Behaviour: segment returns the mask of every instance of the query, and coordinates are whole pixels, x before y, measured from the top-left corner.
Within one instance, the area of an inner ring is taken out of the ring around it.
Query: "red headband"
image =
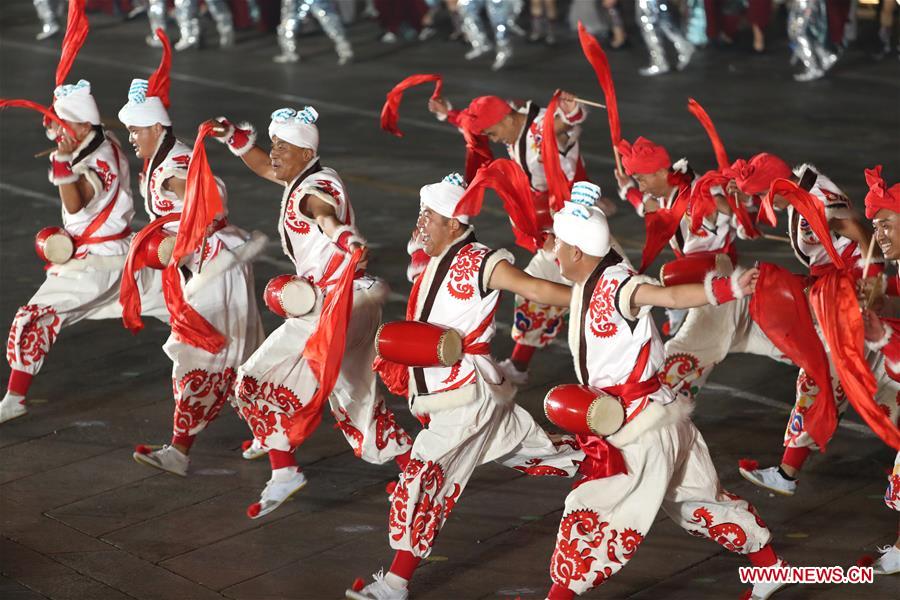
[[[869,189],[865,198],[866,217],[872,219],[879,210],[884,209],[894,212],[900,213],[900,183],[895,184],[888,189],[881,174],[882,170],[882,165],[878,165],[872,169],[865,169],[865,176]]]
[[[628,175],[653,173],[661,169],[668,169],[671,164],[671,159],[665,148],[643,137],[638,137],[633,144],[623,139],[618,142],[617,148],[622,158],[623,167]]]
[[[475,135],[481,135],[485,129],[496,124],[512,111],[512,107],[504,100],[496,96],[482,96],[474,99],[467,108],[462,111],[460,115],[461,123],[468,131]]]
[[[793,175],[792,169],[784,160],[772,154],[766,153],[761,153],[754,156],[748,161],[738,160],[731,167],[738,187],[745,195],[758,195],[767,193],[773,181],[777,179],[790,179]]]

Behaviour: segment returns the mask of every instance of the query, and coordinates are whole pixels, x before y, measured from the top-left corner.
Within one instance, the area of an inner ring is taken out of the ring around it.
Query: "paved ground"
[[[384,486],[396,473],[392,466],[374,467],[356,460],[328,419],[298,455],[312,482],[299,497],[260,522],[243,516],[268,477],[267,464],[243,462],[237,449],[248,432],[235,415],[226,410],[195,445],[193,472],[186,480],[137,466],[130,457],[133,444],[165,442],[171,431],[170,365],[160,350],[167,328],[153,322],[135,338],[114,322],[92,322],[66,329],[33,387],[29,416],[0,427],[0,597],[12,599],[208,599],[337,598],[356,576],[369,574],[389,561]],[[175,56],[171,111],[178,133],[189,141],[201,119],[224,114],[264,126],[272,109],[309,103],[320,109],[323,162],[341,171],[375,252],[371,267],[395,288],[386,316],[397,317],[403,310],[406,235],[415,218],[418,187],[461,167],[462,139],[424,111],[424,92],[411,93],[403,113],[403,141],[379,132],[377,117],[384,91],[410,72],[443,72],[447,94],[457,105],[486,92],[545,101],[557,86],[594,99],[600,94],[586,64],[572,44],[548,51],[524,47],[510,70],[492,75],[485,63],[463,64],[459,45],[444,42],[388,48],[378,45],[372,24],[351,30],[360,60],[348,68],[336,69],[330,45],[321,37],[304,38],[304,62],[294,67],[271,64],[274,39],[245,33],[234,52],[206,52]],[[759,58],[736,52],[701,55],[685,74],[649,81],[634,75],[644,58],[638,50],[613,56],[625,135],[648,135],[705,170],[713,161],[703,130],[684,109],[688,94],[697,97],[713,115],[732,157],[770,149],[794,162],[814,161],[862,204],[863,168],[882,161],[893,181],[899,176],[900,91],[897,62],[874,64],[852,52],[827,80],[803,86],[792,83],[783,40],[777,40],[769,54]],[[737,459],[748,455],[770,464],[779,458],[781,434],[792,397],[793,368],[737,355],[718,368],[700,400],[695,419],[707,439],[725,486],[755,503],[775,532],[777,548],[797,565],[847,565],[893,539],[898,517],[883,506],[884,471],[894,456],[849,415],[827,456],[811,458],[797,496],[786,500],[758,491],[737,476]],[[527,479],[496,465],[478,471],[411,589],[420,598],[540,598],[548,585],[547,564],[568,482]],[[34,153],[47,145],[35,120],[19,111],[0,114],[0,322],[7,323],[44,277],[30,243],[35,230],[58,221],[58,202]],[[736,598],[742,590],[735,571],[742,562],[712,543],[689,537],[662,515],[629,567],[588,597],[659,599]],[[90,79],[104,116],[112,124],[132,77],[148,75],[159,55],[143,46],[144,23],[117,25],[99,18],[72,75]],[[30,2],[5,0],[0,18],[0,96],[48,100],[59,42],[35,43]],[[228,182],[232,221],[273,235],[280,190],[251,176],[219,146],[208,149],[213,169]],[[542,355],[518,401],[543,422],[540,400],[551,384],[575,380],[565,347],[555,346]],[[868,587],[802,586],[783,592],[782,598],[900,598],[900,578],[883,578]],[[611,190],[613,184],[605,118],[595,113],[585,133],[584,146],[594,179]],[[482,239],[511,247],[511,236],[495,203],[477,221]],[[643,242],[642,223],[625,209],[612,221],[616,234],[634,254]],[[256,269],[257,287],[289,268],[275,240]],[[763,243],[742,248],[745,257],[792,263],[786,245]],[[416,428],[400,400],[392,400],[405,426]],[[493,351],[503,357],[512,343],[499,334]],[[268,331],[278,321],[265,313]]]

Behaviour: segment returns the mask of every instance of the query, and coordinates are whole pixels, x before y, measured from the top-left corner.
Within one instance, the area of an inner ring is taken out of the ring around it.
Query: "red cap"
[[[482,96],[473,99],[469,106],[461,112],[460,116],[461,122],[465,128],[475,135],[481,135],[485,129],[496,124],[512,111],[512,107],[507,102],[501,98],[496,96]]]
[[[737,185],[741,192],[748,195],[757,195],[767,193],[773,181],[780,178],[790,179],[793,174],[791,167],[782,159],[772,154],[766,153],[759,153],[747,161],[741,160],[735,161],[731,168]]]
[[[622,159],[623,167],[628,175],[653,173],[661,169],[668,169],[671,164],[671,159],[665,148],[643,137],[638,137],[633,144],[623,139],[617,145],[617,149]]]
[[[879,210],[884,209],[900,213],[900,183],[895,184],[889,188],[887,188],[881,174],[883,166],[879,165],[871,169],[865,169],[865,176],[869,189],[865,198],[866,217],[872,219]]]

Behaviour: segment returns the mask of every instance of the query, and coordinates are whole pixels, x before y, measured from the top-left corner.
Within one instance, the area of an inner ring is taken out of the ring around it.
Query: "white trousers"
[[[390,499],[389,522],[389,541],[392,549],[408,551],[422,559],[430,554],[437,535],[453,509],[475,468],[492,460],[530,475],[574,476],[584,455],[573,438],[566,436],[554,443],[527,412],[516,404],[498,404],[491,396],[489,386],[479,383],[479,392],[474,402],[452,409],[431,413],[427,428],[418,433],[412,448],[411,458]]]
[[[513,325],[511,331],[512,338],[518,344],[540,348],[545,347],[557,337],[564,324],[564,318],[568,309],[564,307],[557,307],[536,303],[517,295],[515,299],[516,305],[514,311]],[[566,285],[572,285],[560,274],[560,268],[553,253],[540,249],[531,259],[525,269],[526,273],[535,277]]]
[[[629,473],[585,482],[567,496],[550,568],[551,578],[555,583],[581,594],[602,583],[625,566],[649,531],[660,508],[690,534],[711,539],[733,552],[747,554],[761,549],[771,540],[771,533],[748,502],[722,489],[703,437],[690,420],[686,419],[642,434],[635,440],[620,447]]]
[[[370,463],[381,464],[407,452],[413,443],[410,437],[396,422],[393,413],[387,409],[376,387],[376,377],[371,367],[375,356],[374,337],[381,320],[384,284],[379,282],[368,288],[356,287],[341,372],[328,402],[338,425],[357,456]],[[319,310],[307,317],[287,319],[239,369],[237,388],[237,406],[258,441],[267,448],[284,451],[293,450],[288,438],[289,421],[293,414],[311,399],[318,385],[310,366],[302,356],[304,346],[317,325]]]

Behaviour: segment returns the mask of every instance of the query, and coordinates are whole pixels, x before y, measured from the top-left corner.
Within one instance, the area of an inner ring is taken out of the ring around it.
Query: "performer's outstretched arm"
[[[632,306],[635,310],[643,306],[657,306],[667,308],[685,309],[703,306],[710,304],[720,304],[741,297],[752,294],[755,289],[759,273],[759,269],[753,268],[741,273],[735,278],[710,278],[707,283],[687,284],[666,287],[649,284],[639,285],[635,290],[631,299]],[[724,279],[722,288],[718,289],[714,282],[717,279]]]
[[[553,306],[568,307],[571,299],[571,287],[555,283],[544,279],[536,278],[515,267],[505,260],[501,260],[494,269],[490,276],[488,287],[495,290],[510,291],[533,302]]]
[[[207,122],[213,125],[212,134],[216,140],[227,145],[230,151],[237,156],[258,176],[283,186],[286,183],[276,178],[269,154],[255,143],[257,138],[257,133],[252,124],[246,122],[235,125],[223,116]]]

